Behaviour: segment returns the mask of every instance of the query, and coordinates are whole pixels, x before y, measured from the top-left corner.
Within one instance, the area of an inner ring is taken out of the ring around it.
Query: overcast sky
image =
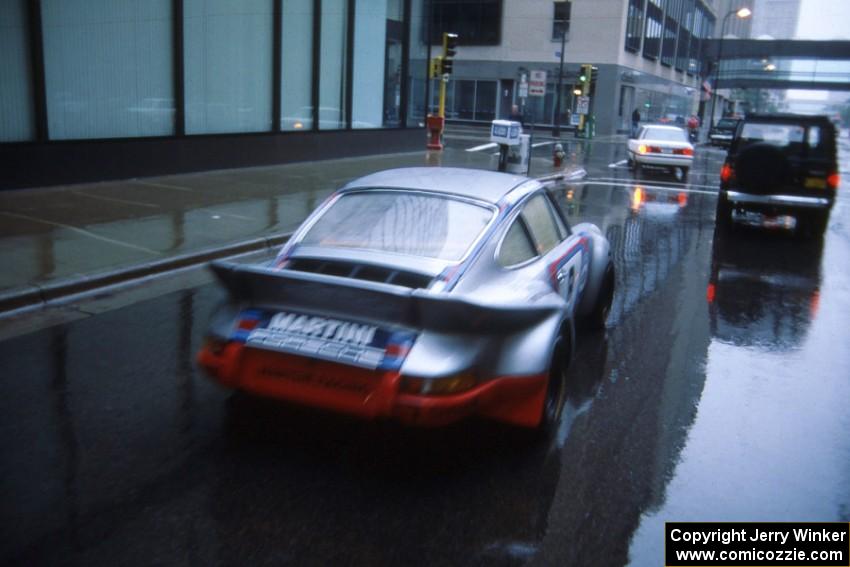
[[[796,34],[796,39],[818,39],[822,40],[835,39],[850,40],[850,0],[802,0]],[[788,97],[792,99],[802,100],[825,101],[830,93],[826,91],[813,91],[789,90]]]
[[[796,35],[798,39],[850,39],[850,0],[802,0]]]

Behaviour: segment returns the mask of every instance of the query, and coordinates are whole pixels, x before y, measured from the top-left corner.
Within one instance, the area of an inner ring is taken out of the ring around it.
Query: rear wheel
[[[596,330],[600,330],[604,329],[612,306],[615,286],[615,274],[613,265],[609,264],[606,269],[596,302],[587,319],[587,323],[590,328]]]
[[[541,420],[537,432],[544,437],[548,437],[557,429],[563,410],[566,398],[566,372],[569,365],[569,348],[564,338],[559,338],[553,350],[552,359],[550,363],[546,395],[542,411]]]

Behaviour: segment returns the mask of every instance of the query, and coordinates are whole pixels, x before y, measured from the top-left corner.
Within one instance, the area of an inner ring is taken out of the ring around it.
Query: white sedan
[[[628,162],[638,173],[645,166],[653,166],[668,169],[675,174],[677,169],[681,172],[681,180],[685,180],[693,161],[694,150],[693,146],[688,140],[687,133],[682,128],[665,125],[645,125],[640,128],[636,138],[628,139]]]

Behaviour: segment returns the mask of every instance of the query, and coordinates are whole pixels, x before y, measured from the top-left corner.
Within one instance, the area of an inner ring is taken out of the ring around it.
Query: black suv
[[[796,218],[796,232],[812,236],[822,234],[826,227],[839,183],[835,127],[827,117],[784,114],[749,115],[738,125],[722,170],[716,218],[717,226],[722,228],[730,224],[734,217],[757,217],[763,221],[791,215]]]
[[[734,136],[737,126],[742,121],[737,118],[722,118],[717,124],[710,128],[708,136],[709,143],[712,145],[717,145],[725,147],[729,146]]]

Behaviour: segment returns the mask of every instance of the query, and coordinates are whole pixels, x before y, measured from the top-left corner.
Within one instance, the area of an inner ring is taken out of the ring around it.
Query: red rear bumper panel
[[[478,415],[526,427],[533,427],[539,424],[546,392],[547,378],[546,374],[495,378],[483,383],[470,390],[457,394],[434,396],[399,393],[400,375],[397,371],[375,371],[329,362],[245,347],[238,343],[230,343],[217,354],[205,346],[198,354],[197,361],[215,380],[228,387],[245,390],[255,394],[351,415],[366,419],[393,418],[406,424],[425,427],[445,425],[472,415]]]

